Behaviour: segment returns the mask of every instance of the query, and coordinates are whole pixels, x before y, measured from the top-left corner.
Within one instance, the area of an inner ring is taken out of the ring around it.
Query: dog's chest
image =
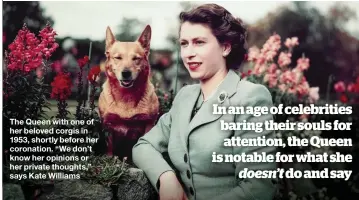
[[[99,107],[102,112],[102,115],[107,115],[111,118],[114,117],[110,115],[118,115],[116,118],[127,121],[141,121],[146,120],[150,118],[152,114],[157,112],[158,109],[151,104],[153,102],[149,102],[150,97],[147,95],[145,96],[138,102],[135,97],[131,96],[122,96],[121,98],[115,99],[112,94],[108,93],[109,92],[104,92],[99,101]],[[153,117],[157,118],[156,116],[152,116]]]
[[[123,117],[117,114],[111,113],[109,113],[104,116],[104,124],[105,124],[109,127],[115,129],[121,129],[121,130],[126,132],[131,129],[132,130],[143,130],[146,126],[146,124],[150,123],[153,118],[153,117],[147,114],[137,114],[131,117]]]

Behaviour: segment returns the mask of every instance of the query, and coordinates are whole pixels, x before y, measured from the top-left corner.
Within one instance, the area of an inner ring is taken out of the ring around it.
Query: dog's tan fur
[[[130,157],[132,146],[136,143],[138,139],[152,128],[158,116],[159,108],[159,102],[153,85],[150,80],[150,65],[148,61],[150,47],[151,31],[150,25],[146,27],[140,37],[135,42],[125,42],[117,41],[112,33],[111,29],[108,27],[106,31],[106,53],[105,72],[107,79],[102,86],[103,90],[100,95],[99,102],[99,111],[104,124],[111,130],[112,134],[109,138],[108,149],[108,154],[120,155]],[[125,88],[121,85],[119,80],[123,80],[123,74],[126,70],[130,72],[133,80],[133,87]],[[119,149],[116,154],[115,149],[117,145],[123,145]],[[127,149],[123,146],[125,142]]]

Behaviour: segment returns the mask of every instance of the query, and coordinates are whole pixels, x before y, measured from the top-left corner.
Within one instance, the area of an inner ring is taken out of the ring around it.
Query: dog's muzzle
[[[119,79],[120,85],[125,88],[129,88],[133,86],[134,81],[131,70],[125,69],[121,72],[121,77]]]

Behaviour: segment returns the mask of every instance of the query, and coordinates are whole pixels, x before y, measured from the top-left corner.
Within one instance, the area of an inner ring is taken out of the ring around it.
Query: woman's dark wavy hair
[[[226,58],[226,64],[228,69],[238,69],[245,58],[245,54],[247,54],[246,40],[246,36],[247,32],[240,19],[236,18],[228,11],[224,8],[216,4],[205,4],[191,10],[187,12],[181,12],[179,16],[180,22],[181,24],[185,22],[198,23],[206,25],[211,29],[213,34],[221,44],[227,43],[231,44],[231,51]]]

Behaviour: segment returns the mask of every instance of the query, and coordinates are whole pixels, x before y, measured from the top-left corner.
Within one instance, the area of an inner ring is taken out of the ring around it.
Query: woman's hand
[[[162,200],[188,200],[188,199],[185,193],[174,172],[170,171],[166,172],[165,172],[160,176],[160,180],[159,199]]]

